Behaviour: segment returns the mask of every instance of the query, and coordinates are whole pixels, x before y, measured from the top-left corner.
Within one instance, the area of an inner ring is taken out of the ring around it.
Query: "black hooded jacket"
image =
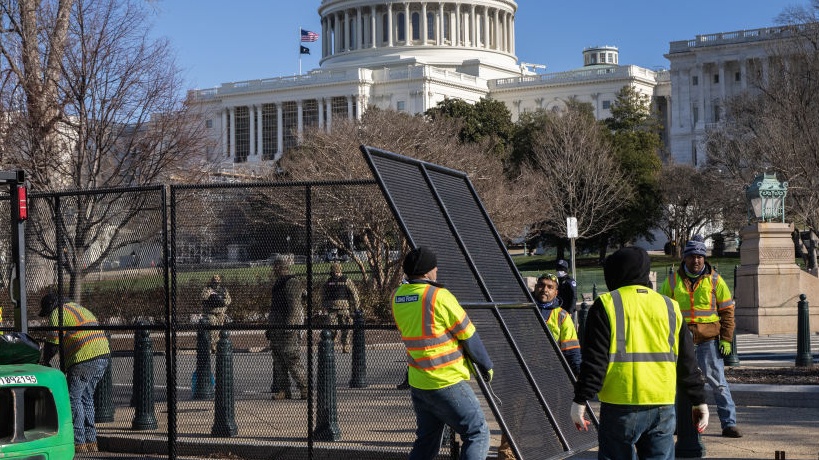
[[[581,346],[582,359],[580,372],[575,389],[574,401],[581,404],[594,398],[602,387],[608,367],[611,330],[609,320],[599,296],[594,302],[588,313]],[[652,288],[649,277],[650,267],[650,259],[644,249],[633,247],[627,247],[619,250],[607,258],[604,269],[605,281],[610,292],[624,286],[637,285]],[[687,327],[681,327],[678,338],[679,350],[677,365],[677,387],[685,390],[694,406],[705,402],[704,382],[702,374],[698,366],[691,334]]]

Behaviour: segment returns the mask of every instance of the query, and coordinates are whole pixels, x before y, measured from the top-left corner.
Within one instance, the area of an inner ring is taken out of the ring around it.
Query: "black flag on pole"
[[[300,54],[310,54],[310,50],[306,46],[300,45]]]

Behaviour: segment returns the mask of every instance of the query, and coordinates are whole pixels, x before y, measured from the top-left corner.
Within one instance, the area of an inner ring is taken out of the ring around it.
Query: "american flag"
[[[317,33],[310,31],[302,29],[301,30],[301,42],[314,42],[318,40],[319,36]]]

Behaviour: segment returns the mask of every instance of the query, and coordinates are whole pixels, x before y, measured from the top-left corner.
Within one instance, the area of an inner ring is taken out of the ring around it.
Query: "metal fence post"
[[[589,305],[585,301],[581,302],[580,309],[577,313],[578,320],[577,324],[578,340],[582,349],[584,339],[585,331],[585,327],[588,314]]]
[[[153,354],[151,341],[148,330],[142,329],[137,331],[137,340],[135,343],[134,372],[138,377],[138,381],[135,380],[134,392],[135,402],[135,411],[132,423],[132,428],[136,430],[148,430],[157,429],[158,425],[154,409],[153,386]]]
[[[333,333],[327,329],[321,331],[321,339],[319,343],[318,360],[317,391],[317,414],[315,439],[322,441],[337,441],[341,439],[341,435],[337,420],[336,377],[334,344]]]
[[[352,365],[351,378],[349,384],[349,388],[365,388],[368,386],[366,378],[366,358],[364,320],[363,312],[360,309],[355,311],[353,323],[352,342]]]
[[[797,326],[797,354],[795,362],[795,366],[800,367],[812,367],[813,363],[813,359],[811,351],[809,313],[809,303],[806,299],[806,294],[800,294],[800,300],[797,307],[798,311]]]
[[[227,330],[221,330],[219,339],[217,343],[217,350],[215,358],[215,386],[214,419],[211,435],[217,437],[232,437],[238,435],[238,429],[235,419],[235,409],[233,363],[233,355],[232,344]]]
[[[202,318],[199,324],[200,326],[197,331],[196,364],[196,368],[192,377],[192,399],[199,400],[208,400],[214,398],[213,375],[211,372],[210,351],[210,332],[203,327],[209,323],[208,318]]]

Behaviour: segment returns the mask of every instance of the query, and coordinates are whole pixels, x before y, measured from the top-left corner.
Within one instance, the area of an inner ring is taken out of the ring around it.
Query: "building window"
[[[234,162],[240,163],[242,162],[246,162],[250,152],[250,121],[249,110],[247,106],[239,106],[235,108],[235,122],[236,124],[234,134],[236,142],[235,149],[235,155]]]
[[[318,101],[315,99],[303,100],[302,116],[303,124],[304,129],[311,127],[318,126]]]
[[[206,122],[206,128],[211,129],[213,126],[213,120],[211,119],[207,119]]]
[[[399,111],[405,111],[405,101],[401,100],[403,101],[397,101],[396,106],[396,110]]]
[[[420,14],[416,12],[411,14],[411,18],[412,40],[421,40],[420,31]]]
[[[736,72],[735,75],[735,80],[736,82],[740,82],[741,80],[741,74],[740,72]]]
[[[446,40],[449,40],[450,43],[452,43],[452,37],[450,33],[450,23],[449,14],[445,14],[443,18],[441,19],[443,22],[443,33],[444,37],[442,37]]]
[[[405,20],[405,14],[400,12],[397,16],[397,41],[406,41]]]
[[[347,26],[350,32],[350,43],[346,44],[348,49],[352,50],[357,48],[359,44],[355,43],[356,37],[356,19],[351,18],[348,22]]]
[[[694,75],[693,77],[692,75],[692,85],[694,86],[698,86],[698,76]]]
[[[389,21],[388,14],[383,14],[382,17],[382,42],[386,44],[389,40],[389,32],[390,34],[389,25]]]
[[[331,100],[331,111],[333,119],[348,119],[348,112],[347,101],[346,97],[333,97]]]
[[[698,123],[699,119],[699,113],[697,105],[692,108],[693,123],[696,125]]]
[[[436,26],[434,13],[428,12],[427,15],[427,39],[431,40],[435,40],[435,32]]]
[[[713,82],[714,84],[718,84],[719,82],[719,74],[714,74],[713,77]]]
[[[297,103],[294,101],[282,102],[282,118],[283,140],[282,152],[286,152],[295,147],[296,147],[298,140],[298,110]]]
[[[278,150],[278,114],[275,104],[262,104],[262,120],[261,124],[262,134],[262,156],[263,160],[272,160],[275,156]]]
[[[602,108],[605,110],[609,110],[611,106],[611,101],[609,100],[603,100],[602,103]]]

